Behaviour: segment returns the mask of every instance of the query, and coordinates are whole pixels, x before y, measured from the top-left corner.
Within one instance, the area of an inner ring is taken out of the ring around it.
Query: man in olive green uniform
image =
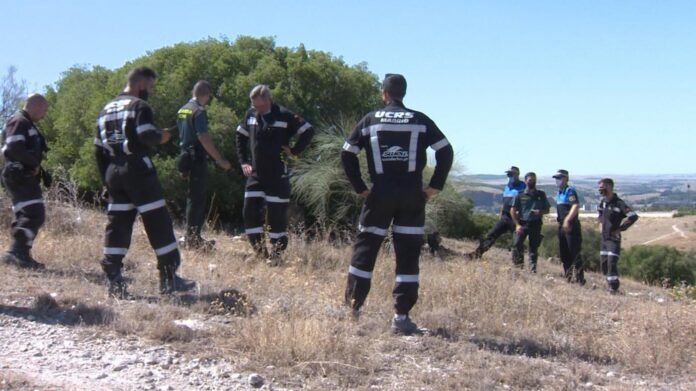
[[[217,150],[208,132],[208,121],[205,106],[210,100],[212,93],[212,88],[207,81],[201,80],[196,83],[192,92],[192,97],[178,112],[177,126],[179,130],[181,153],[177,161],[177,166],[183,177],[188,180],[188,186],[186,208],[186,234],[180,241],[183,246],[192,249],[211,250],[214,246],[214,241],[202,239],[201,232],[205,217],[205,209],[208,169],[208,155],[210,155],[217,165],[224,170],[230,170],[231,164]]]
[[[512,203],[510,214],[515,225],[515,231],[513,237],[513,247],[512,256],[513,264],[517,266],[522,267],[524,263],[524,242],[527,236],[529,237],[529,265],[531,273],[536,273],[537,269],[538,249],[543,238],[541,232],[543,221],[542,222],[543,215],[549,213],[550,205],[546,195],[543,191],[536,189],[536,173],[530,172],[525,175],[525,180],[526,188],[521,192],[517,193]]]

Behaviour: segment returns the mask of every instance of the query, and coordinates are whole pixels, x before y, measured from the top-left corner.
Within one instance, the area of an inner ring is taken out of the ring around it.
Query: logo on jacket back
[[[410,119],[414,118],[414,113],[410,112],[400,112],[382,111],[375,112],[375,118],[380,119],[380,122],[387,123],[408,123]]]
[[[382,154],[382,161],[407,161],[409,156],[409,152],[398,146],[392,146],[385,150]]]

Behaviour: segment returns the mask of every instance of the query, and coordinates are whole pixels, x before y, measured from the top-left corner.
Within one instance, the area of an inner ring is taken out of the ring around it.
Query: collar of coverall
[[[405,108],[405,106],[402,101],[396,99],[392,99],[387,103],[386,107],[393,106],[397,106],[401,108]]]
[[[19,110],[22,116],[29,121],[32,125],[32,126],[34,125],[33,121],[30,116],[28,112],[26,110],[22,109]]]

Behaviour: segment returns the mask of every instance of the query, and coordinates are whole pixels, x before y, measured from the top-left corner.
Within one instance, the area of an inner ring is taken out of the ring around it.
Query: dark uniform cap
[[[520,172],[519,168],[515,166],[511,166],[510,169],[506,170],[505,173],[508,174],[512,173],[517,174],[518,174],[519,176]]]
[[[555,179],[558,179],[562,177],[564,177],[568,178],[569,176],[569,175],[568,171],[563,169],[559,169],[555,175],[553,175],[554,180]]]

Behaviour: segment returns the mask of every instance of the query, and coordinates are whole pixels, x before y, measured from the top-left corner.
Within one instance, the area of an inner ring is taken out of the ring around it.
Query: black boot
[[[5,252],[2,256],[2,261],[9,264],[13,264],[22,268],[32,269],[37,270],[46,268],[44,264],[38,262],[31,257],[28,251],[18,251],[10,250]]]
[[[175,273],[176,267],[172,265],[166,265],[161,267],[159,274],[160,282],[160,294],[170,294],[176,292],[182,292],[189,291],[195,288],[196,284],[195,281],[182,278]]]
[[[128,298],[128,294],[125,281],[122,275],[120,269],[116,272],[112,273],[106,273],[107,291],[108,297],[119,299],[124,299]]]

